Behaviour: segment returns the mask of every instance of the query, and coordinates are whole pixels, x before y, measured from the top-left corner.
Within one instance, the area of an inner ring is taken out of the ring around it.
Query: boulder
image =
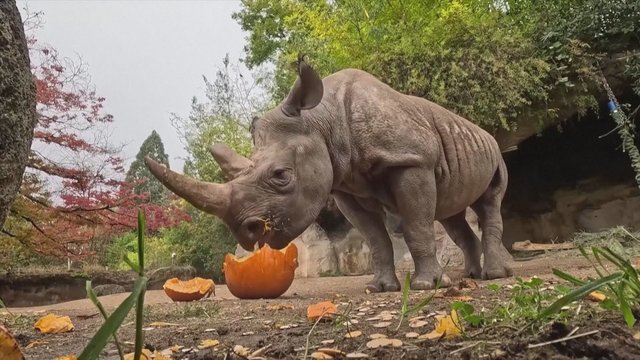
[[[338,270],[340,274],[347,275],[360,275],[372,273],[371,255],[369,246],[365,238],[353,227],[346,235],[344,238],[333,242],[333,247],[337,260]]]

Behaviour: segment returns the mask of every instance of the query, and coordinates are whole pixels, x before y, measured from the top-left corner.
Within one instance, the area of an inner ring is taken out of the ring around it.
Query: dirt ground
[[[414,327],[419,322],[404,320],[397,331],[403,293],[366,294],[363,289],[372,276],[297,279],[283,296],[274,300],[238,300],[231,295],[225,286],[216,286],[216,296],[191,303],[174,303],[161,291],[147,291],[145,303],[145,344],[148,349],[160,351],[176,345],[183,346],[171,356],[175,359],[221,359],[242,358],[234,355],[233,348],[240,345],[252,351],[268,346],[261,356],[270,359],[301,359],[322,348],[334,348],[342,352],[333,356],[337,359],[347,358],[346,353],[362,353],[373,359],[566,359],[571,358],[594,359],[640,359],[640,341],[633,336],[640,328],[628,329],[618,313],[599,311],[597,305],[584,301],[576,311],[581,313],[563,324],[559,322],[544,324],[539,330],[518,332],[516,327],[507,323],[486,324],[476,327],[466,325],[463,335],[449,339],[422,340],[405,336],[410,332],[424,334],[434,329],[434,313],[439,311],[450,312],[452,300],[446,294],[436,297],[424,309],[408,317],[424,316],[425,325]],[[1,319],[18,339],[27,359],[50,359],[69,354],[79,354],[103,321],[89,300],[79,300],[49,306],[10,309],[13,315],[3,314]],[[487,310],[510,301],[516,276],[527,278],[537,275],[550,287],[560,282],[550,273],[554,266],[579,277],[591,275],[591,266],[579,256],[547,256],[530,260],[513,262],[515,277],[493,281],[476,281],[477,286],[460,286],[457,295],[464,295],[474,308]],[[76,328],[71,332],[53,335],[41,334],[32,328],[37,317],[50,313],[70,316]],[[328,299],[338,305],[339,316],[332,321],[319,322],[312,331],[314,323],[306,319],[307,305]],[[402,346],[371,349],[366,345],[372,334],[382,334],[402,341]],[[118,335],[129,353],[134,338],[134,318],[129,315]],[[112,311],[128,294],[120,294],[100,297],[108,311]],[[528,347],[573,334],[582,334],[596,330],[593,334],[552,344]],[[109,342],[101,359],[119,359],[115,345]],[[416,304],[429,293],[410,291],[410,304]],[[203,349],[197,347],[206,339],[218,340],[220,345]],[[455,283],[461,280],[462,268],[447,271]],[[357,338],[345,338],[346,332],[357,330],[363,333]],[[386,316],[391,325],[380,327],[381,314]],[[152,323],[160,321],[170,323],[163,326]],[[490,283],[502,285],[499,289]],[[398,274],[402,280],[405,274]]]

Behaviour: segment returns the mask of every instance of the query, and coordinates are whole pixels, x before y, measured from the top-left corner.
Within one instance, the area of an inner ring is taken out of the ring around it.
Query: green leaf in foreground
[[[623,273],[614,273],[612,274],[585,284],[575,289],[552,304],[537,315],[538,320],[542,319],[560,311],[562,307],[582,299],[590,293],[606,285],[619,280],[623,277]]]
[[[96,294],[92,288],[90,279],[86,283],[86,290],[88,298],[89,298],[99,311],[105,320],[108,320],[108,315],[105,309],[99,300]],[[112,335],[120,357],[123,360],[124,358],[124,353],[118,339],[115,330]]]
[[[135,283],[132,292],[118,307],[105,322],[87,345],[81,354],[79,355],[78,360],[91,360],[98,359],[109,338],[119,328],[129,312],[133,307],[141,293],[142,295],[147,285],[147,277],[139,277]]]

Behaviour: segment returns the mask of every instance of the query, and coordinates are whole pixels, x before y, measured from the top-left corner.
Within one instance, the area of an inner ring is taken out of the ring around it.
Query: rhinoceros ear
[[[322,99],[323,95],[323,83],[319,76],[313,69],[313,68],[304,62],[304,55],[299,57],[297,64],[298,72],[298,77],[291,90],[287,98],[282,105],[281,108],[284,114],[289,117],[299,116],[301,110],[306,110],[311,109],[318,105]]]

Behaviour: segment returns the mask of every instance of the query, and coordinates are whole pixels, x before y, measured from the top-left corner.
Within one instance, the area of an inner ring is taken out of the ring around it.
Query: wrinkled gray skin
[[[146,162],[152,173],[171,190],[197,207],[223,219],[244,249],[252,250],[257,242],[281,249],[299,235],[315,220],[330,194],[334,195],[339,208],[347,218],[370,242],[374,267],[374,278],[366,287],[372,291],[399,291],[400,285],[395,273],[393,251],[389,235],[384,224],[384,209],[402,218],[405,239],[415,264],[411,289],[431,289],[442,275],[441,286],[449,286],[450,282],[436,259],[433,220],[440,220],[451,237],[464,253],[466,275],[488,279],[507,277],[512,273],[505,259],[501,239],[503,228],[500,207],[507,185],[507,171],[497,144],[491,135],[472,123],[425,99],[401,94],[365,72],[352,69],[343,70],[322,79],[302,60],[298,63],[298,78],[287,99],[251,124],[255,148],[250,160],[242,157],[223,144],[215,144],[210,150],[230,181],[224,184],[204,183],[176,173],[148,158]],[[465,209],[470,206],[477,214],[483,232],[481,243],[465,219]],[[484,268],[480,265],[484,253]]]

